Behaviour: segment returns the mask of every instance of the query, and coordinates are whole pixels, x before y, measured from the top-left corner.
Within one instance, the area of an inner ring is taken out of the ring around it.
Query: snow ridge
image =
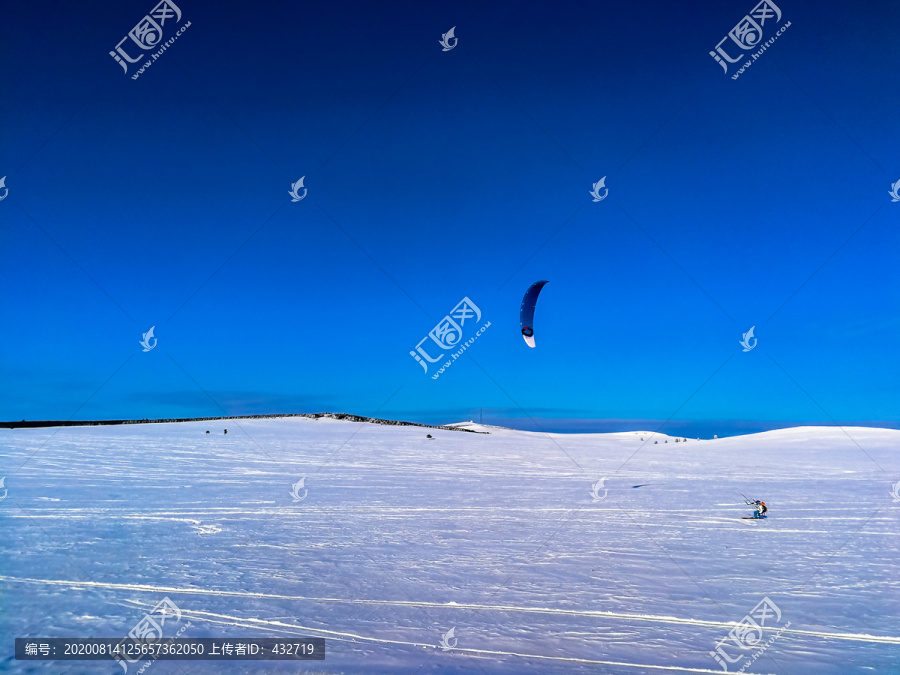
[[[52,420],[14,421],[0,422],[0,428],[14,429],[21,428],[35,428],[81,426],[94,426],[173,423],[207,421],[243,420],[258,419],[274,419],[296,417],[302,417],[312,419],[326,418],[344,421],[358,422],[396,426],[414,426],[427,428],[487,434],[489,432],[466,428],[454,425],[434,425],[405,421],[383,419],[346,413],[321,412],[323,413],[293,413],[185,418],[142,419],[120,420]]]

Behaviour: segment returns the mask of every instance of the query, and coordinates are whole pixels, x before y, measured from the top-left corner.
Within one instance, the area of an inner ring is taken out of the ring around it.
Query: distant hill
[[[431,425],[405,421],[391,420],[355,415],[356,414],[323,412],[321,413],[300,413],[230,416],[186,418],[152,419],[112,420],[50,420],[14,421],[0,422],[0,428],[14,429],[19,428],[35,428],[85,426],[96,426],[138,424],[149,424],[228,420],[261,419],[270,419],[294,417],[302,417],[311,419],[328,418],[337,420],[397,426],[412,426],[483,434],[490,432],[452,425]]]

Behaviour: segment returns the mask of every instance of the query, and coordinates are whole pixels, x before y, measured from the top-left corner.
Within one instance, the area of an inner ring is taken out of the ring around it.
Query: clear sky
[[[737,80],[724,72],[709,53],[753,7],[753,2],[706,3],[295,3],[177,2],[183,16],[162,26],[165,41],[190,24],[136,80],[137,62],[125,73],[109,54],[155,3],[130,0],[116,3],[15,3],[3,9],[0,171],[9,192],[0,203],[0,419],[156,418],[330,410],[436,423],[483,417],[485,422],[551,430],[660,428],[673,434],[712,436],[801,423],[900,425],[898,376],[900,207],[887,193],[900,177],[900,59],[896,35],[900,5],[778,2],[782,17],[763,26],[765,41],[790,25]],[[437,380],[409,352],[465,296],[491,325]],[[530,283],[549,279],[538,302],[533,350],[519,334],[519,303]],[[303,175],[306,198],[292,203],[288,191]],[[604,175],[607,197],[596,203],[588,192]],[[746,353],[738,342],[752,325],[758,344]],[[157,346],[145,353],[138,341],[152,325]],[[440,37],[455,26],[455,47],[443,52]],[[129,38],[122,48],[142,53]]]

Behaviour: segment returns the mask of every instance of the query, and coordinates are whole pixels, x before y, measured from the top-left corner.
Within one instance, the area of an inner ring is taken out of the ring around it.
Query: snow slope
[[[156,662],[152,673],[464,673],[584,673],[723,672],[711,652],[765,596],[780,609],[781,621],[764,626],[765,650],[722,647],[737,660],[729,671],[799,674],[900,672],[900,583],[897,572],[900,505],[889,492],[900,477],[900,432],[880,429],[806,427],[718,440],[675,443],[672,437],[639,433],[551,435],[464,424],[487,434],[320,419],[287,418],[99,427],[0,430],[0,476],[6,476],[0,568],[0,632],[4,637],[0,670],[21,673],[122,673],[120,666],[102,662],[18,662],[12,659],[12,637],[122,637],[166,595],[182,609],[183,637],[319,636],[327,639],[327,659],[313,662]],[[771,517],[764,521],[744,520],[741,493],[767,501]]]

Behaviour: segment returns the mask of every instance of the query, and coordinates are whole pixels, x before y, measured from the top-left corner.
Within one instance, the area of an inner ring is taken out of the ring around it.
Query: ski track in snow
[[[3,634],[20,637],[124,636],[154,603],[169,595],[192,624],[182,637],[325,636],[325,662],[155,662],[153,673],[366,672],[545,673],[723,672],[710,653],[766,595],[781,608],[782,619],[763,628],[764,638],[779,636],[751,665],[748,649],[730,671],[808,674],[900,672],[898,552],[900,509],[888,492],[900,476],[900,432],[872,429],[807,428],[684,444],[657,433],[550,435],[487,428],[491,435],[302,418],[242,420],[228,436],[204,434],[213,422],[0,431],[0,472],[9,496],[0,502],[5,534],[0,559]],[[20,662],[0,659],[0,671],[57,673],[122,672],[95,662]],[[770,519],[747,522],[741,491],[770,503]],[[459,641],[454,649],[440,650],[441,635],[452,627]],[[308,495],[295,503],[290,490],[302,475]],[[591,487],[602,476],[608,494],[594,502]]]
[[[516,612],[542,614],[552,614],[619,619],[631,621],[639,621],[733,628],[738,622],[725,622],[655,615],[621,613],[598,610],[575,610],[541,607],[529,607],[502,605],[488,605],[381,600],[373,599],[352,599],[235,592],[196,588],[127,584],[114,584],[66,580],[16,578],[0,575],[0,582],[54,585],[76,588],[102,588],[164,594],[182,594],[290,600],[323,603],[336,603],[461,610]],[[801,630],[786,628],[783,632],[824,638],[900,645],[900,637]],[[773,633],[780,628],[763,628]]]
[[[351,633],[343,633],[271,620],[249,619],[206,612],[196,612],[185,611],[182,616],[194,620],[200,620],[215,624],[244,627],[277,632],[281,635],[287,633],[302,636],[324,637],[344,641],[361,641],[391,645],[401,645],[425,648],[440,649],[440,645],[377,638]],[[526,658],[584,664],[609,665],[657,670],[704,673],[717,673],[721,671],[707,669],[607,661],[550,656],[537,654],[529,654],[491,650],[460,648],[453,648],[455,652],[483,655],[514,656]],[[151,605],[141,605],[147,610],[151,609]]]

